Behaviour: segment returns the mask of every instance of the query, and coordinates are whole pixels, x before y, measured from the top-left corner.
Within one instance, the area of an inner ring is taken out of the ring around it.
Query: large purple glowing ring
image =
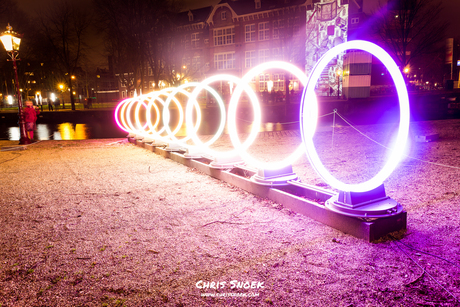
[[[331,186],[341,191],[360,192],[364,192],[372,190],[381,185],[392,173],[403,156],[403,152],[406,145],[410,121],[410,112],[408,95],[404,79],[397,65],[388,53],[378,46],[372,43],[365,41],[350,41],[339,45],[329,50],[320,60],[313,69],[301,100],[300,125],[302,139],[306,149],[308,159],[316,171],[322,178],[326,182]],[[343,52],[351,49],[362,50],[370,53],[379,59],[387,68],[395,84],[398,94],[400,110],[400,118],[399,129],[395,143],[393,145],[393,149],[387,162],[379,172],[372,178],[367,181],[357,184],[349,184],[341,182],[329,173],[322,163],[314,146],[313,139],[318,118],[318,106],[314,90],[317,82],[322,72],[330,61]]]

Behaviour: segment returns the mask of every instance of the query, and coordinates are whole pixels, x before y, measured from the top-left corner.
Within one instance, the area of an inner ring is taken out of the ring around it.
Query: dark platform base
[[[249,179],[258,171],[244,166],[236,166],[230,170],[223,170],[214,168],[210,166],[210,160],[204,158],[198,159],[193,159],[187,158],[180,152],[168,152],[161,147],[144,144],[135,140],[129,139],[130,142],[139,146],[151,150],[159,155],[200,171],[213,177],[221,180],[261,197],[268,198],[273,201],[281,204],[288,209],[306,216],[343,232],[365,240],[369,242],[375,241],[385,236],[389,233],[406,229],[407,223],[407,213],[403,211],[389,217],[368,219],[349,216],[338,213],[330,210],[325,207],[324,203],[338,193],[332,191],[309,185],[296,181],[288,181],[287,185],[274,188],[265,185],[257,184]]]

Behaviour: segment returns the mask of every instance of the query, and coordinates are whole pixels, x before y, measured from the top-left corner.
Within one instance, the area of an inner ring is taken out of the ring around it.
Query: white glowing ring
[[[304,91],[301,103],[301,112],[300,116],[302,141],[305,145],[308,158],[311,164],[321,177],[331,186],[341,191],[362,192],[373,190],[382,184],[392,173],[401,159],[406,143],[409,129],[410,117],[409,99],[404,79],[397,65],[387,52],[375,44],[365,41],[350,41],[339,45],[329,50],[320,60],[314,68],[309,78],[308,85]],[[318,116],[318,106],[314,90],[317,82],[322,72],[329,62],[339,54],[350,49],[362,50],[370,53],[377,57],[387,68],[395,84],[398,94],[400,109],[400,118],[399,129],[394,147],[387,162],[384,166],[374,177],[367,181],[357,184],[347,184],[340,181],[331,175],[321,162],[314,145],[313,140],[313,136],[315,132]]]
[[[126,121],[126,109],[129,103],[131,103],[132,99],[126,99],[121,109],[120,113],[121,123],[126,130],[127,131],[131,133],[135,133],[128,125]]]
[[[160,136],[156,133],[156,129],[160,121],[161,116],[160,111],[155,101],[160,93],[158,91],[156,92],[152,92],[148,94],[145,95],[147,98],[149,102],[147,106],[146,117],[147,122],[149,129],[148,133],[152,135],[157,138]],[[152,124],[151,119],[151,109],[152,105],[155,110],[156,115],[156,119],[154,124]]]
[[[236,77],[231,75],[222,74],[210,77],[204,80],[199,84],[196,87],[192,93],[188,104],[186,108],[186,114],[187,132],[191,137],[196,146],[205,152],[211,155],[223,157],[224,156],[230,156],[234,155],[233,152],[222,152],[214,151],[208,147],[217,140],[221,135],[225,129],[226,115],[225,105],[221,97],[209,84],[217,81],[221,81],[240,82],[240,79]],[[197,100],[198,94],[204,89],[209,92],[213,95],[217,102],[219,106],[221,115],[221,119],[220,124],[215,134],[211,139],[204,143],[200,140],[196,133],[198,129],[189,129],[193,121],[192,115],[192,104],[199,107]]]
[[[143,130],[147,127],[148,123],[147,122],[143,128],[142,126],[138,120],[136,112],[135,114],[136,124],[138,124],[138,128],[135,128],[131,120],[131,117],[129,116],[126,118],[128,123],[129,128],[130,128],[136,133],[142,133]],[[146,109],[147,107],[147,106],[142,100],[141,102],[141,97],[138,97],[138,99],[132,99],[128,104],[126,112],[129,114],[134,103],[138,103],[136,104],[139,105],[139,108],[136,108],[138,111],[140,108],[140,105],[143,105]]]
[[[279,169],[292,164],[301,157],[304,152],[305,151],[301,143],[295,151],[283,160],[278,162],[263,162],[256,159],[246,152],[247,148],[252,144],[258,131],[253,135],[255,136],[250,135],[247,140],[246,144],[241,144],[237,133],[236,124],[236,111],[239,98],[243,90],[241,85],[249,84],[253,77],[269,69],[282,69],[288,71],[296,76],[305,87],[307,85],[308,79],[306,75],[298,68],[290,63],[277,61],[263,63],[257,66],[248,71],[236,88],[233,95],[229,106],[228,125],[229,134],[233,145],[245,162],[260,169]],[[250,97],[255,112],[257,110],[254,114],[255,119],[251,133],[256,129],[258,130],[261,122],[260,105],[256,97],[254,102]]]
[[[119,118],[121,118],[122,121],[124,121],[124,116],[121,115],[124,114],[124,108],[126,104],[128,99],[124,99],[126,100],[122,100],[117,106],[115,110],[115,120],[117,124],[120,128],[121,129],[129,133],[131,133],[132,132],[128,130],[127,127],[120,122]],[[123,110],[123,111],[119,109],[122,108]]]
[[[161,135],[165,128],[164,126],[158,131],[156,130],[157,124],[161,117],[161,113],[158,109],[158,106],[156,105],[156,101],[160,102],[160,104],[164,106],[164,102],[160,97],[160,95],[167,95],[167,92],[173,90],[173,88],[167,88],[162,90],[150,93],[149,96],[149,102],[146,114],[146,118],[150,129],[150,133],[153,134],[154,138],[160,139],[164,139]],[[157,121],[155,125],[152,125],[150,120],[151,118],[151,106],[154,106],[155,110],[158,110],[157,117]]]
[[[166,126],[166,131],[171,140],[182,143],[184,143],[192,137],[192,135],[188,135],[180,140],[175,137],[175,134],[180,130],[181,126],[178,125],[176,129],[172,132],[169,126],[170,117],[170,113],[168,108],[170,103],[173,98],[178,106],[179,108],[180,104],[175,97],[176,94],[179,93],[186,95],[188,99],[187,105],[191,102],[190,99],[191,94],[188,91],[184,90],[185,88],[198,86],[200,84],[197,82],[191,82],[182,85],[174,89],[169,95],[165,102],[163,112],[163,121],[165,128]],[[195,106],[197,113],[197,121],[193,129],[196,133],[201,123],[201,109],[197,103]],[[179,122],[183,123],[184,118],[182,106],[180,108],[180,117]]]
[[[150,131],[154,136],[154,137],[162,140],[169,141],[169,139],[161,135],[166,128],[165,124],[159,131],[154,130],[157,127],[152,125],[150,119],[151,118],[150,107],[152,105],[156,106],[155,101],[159,101],[164,107],[165,103],[163,99],[159,97],[163,95],[169,97],[170,93],[167,92],[172,92],[175,88],[167,88],[160,91],[149,93],[153,96],[149,100],[149,102],[146,113],[147,123],[150,129]],[[179,110],[180,116],[179,122],[177,127],[174,131],[179,130],[183,123],[183,117],[184,119],[182,107],[179,102],[175,98],[175,102]],[[160,114],[158,112],[158,120]]]
[[[140,110],[140,107],[143,106],[147,109],[147,103],[146,105],[144,101],[146,98],[146,96],[139,96],[138,98],[138,102],[135,109],[134,113],[135,119],[135,123],[138,127],[142,127],[137,129],[138,133],[145,136],[148,135],[148,131],[145,131],[145,129],[148,125],[149,120],[147,118],[144,127],[140,122],[139,114]],[[154,103],[154,107],[156,108],[157,115],[159,112],[158,108]],[[155,127],[158,125],[159,117],[157,121],[157,123],[153,126]],[[142,103],[138,103],[141,102],[142,100]]]

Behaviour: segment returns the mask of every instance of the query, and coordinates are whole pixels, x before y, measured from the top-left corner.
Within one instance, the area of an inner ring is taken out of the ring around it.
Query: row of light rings
[[[397,65],[388,53],[375,44],[365,41],[350,41],[334,47],[324,54],[308,77],[298,68],[289,63],[277,61],[263,63],[253,68],[240,79],[234,76],[221,74],[206,79],[200,83],[188,83],[178,87],[165,89],[122,101],[115,110],[115,119],[121,129],[137,135],[181,143],[185,148],[190,146],[184,143],[191,139],[202,152],[215,156],[226,157],[239,155],[248,164],[261,169],[280,169],[294,163],[305,151],[311,164],[323,180],[333,187],[342,191],[363,192],[378,188],[394,170],[402,157],[407,140],[410,119],[409,100],[404,79]],[[379,59],[386,67],[393,79],[398,93],[400,112],[400,119],[399,128],[396,140],[387,162],[379,172],[370,180],[357,184],[347,184],[340,181],[331,175],[321,162],[313,142],[313,137],[315,133],[318,119],[318,104],[314,90],[317,82],[322,72],[331,60],[347,50],[362,50],[370,53]],[[257,136],[261,120],[261,108],[257,96],[249,85],[252,78],[269,69],[281,69],[289,72],[299,79],[304,88],[300,106],[300,127],[303,147],[301,143],[295,151],[281,161],[275,162],[263,162],[251,156],[247,151],[248,147],[252,144]],[[198,94],[203,90],[209,91],[214,97],[219,105],[221,116],[220,126],[214,136],[204,144],[199,138],[197,132],[201,122],[201,111],[197,100]],[[239,138],[236,125],[238,101],[244,91],[249,96],[254,113],[253,125],[249,135],[242,144]],[[227,117],[224,103],[218,93],[208,85],[217,81],[229,81],[237,85],[230,100]],[[217,152],[208,147],[219,138],[224,129],[226,120],[230,138],[234,149],[226,152]],[[175,96],[179,93],[184,94],[188,99],[186,106],[185,119],[187,130],[187,136],[179,140],[175,136],[184,122],[184,113],[181,105]],[[169,106],[173,100],[179,111],[179,121],[177,126],[173,131],[169,126],[170,117]],[[160,112],[156,102],[163,104],[163,128],[156,132],[160,118]],[[139,116],[141,106],[146,109],[146,124],[142,125]],[[151,124],[151,110],[153,106],[157,115],[155,123]],[[135,125],[131,120],[129,115],[135,104]],[[193,125],[193,109],[196,110],[196,123]],[[191,93],[185,89],[189,87],[195,87]],[[160,136],[165,131],[167,136]]]

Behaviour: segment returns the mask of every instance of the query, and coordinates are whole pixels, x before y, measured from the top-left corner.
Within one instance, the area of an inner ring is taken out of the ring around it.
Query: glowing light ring
[[[141,96],[139,99],[134,113],[135,117],[135,123],[139,128],[137,129],[138,133],[139,133],[145,136],[145,135],[149,133],[145,131],[145,129],[148,125],[148,121],[149,122],[147,119],[145,125],[142,127],[139,116],[140,108],[142,106],[144,106],[147,110],[147,105],[143,100],[142,103],[139,103],[143,97]],[[155,104],[157,114],[159,114],[159,111]],[[153,126],[155,127],[159,124],[157,123]]]
[[[172,91],[168,97],[165,102],[163,113],[163,121],[165,128],[166,126],[166,131],[171,140],[182,143],[184,143],[189,140],[193,136],[189,135],[179,140],[175,136],[180,129],[180,125],[177,126],[176,130],[172,131],[169,126],[170,117],[170,113],[168,108],[170,103],[173,98],[175,99],[176,103],[178,103],[175,97],[176,93],[181,93],[187,96],[188,100],[187,105],[191,102],[190,99],[191,94],[183,89],[190,87],[195,87],[200,84],[196,82],[190,82],[192,83],[187,83],[180,86],[176,88]],[[197,121],[193,130],[196,132],[198,130],[201,123],[201,110],[198,104],[196,102],[195,106],[197,113]],[[184,118],[182,107],[180,107],[180,114],[181,118],[179,122],[183,123],[183,116]]]
[[[218,75],[209,78],[203,81],[204,84],[208,84],[216,81],[223,80],[227,80],[231,82],[235,82],[240,90],[240,93],[238,97],[242,94],[243,90],[247,92],[251,102],[254,109],[254,123],[249,136],[246,140],[242,145],[243,148],[247,149],[253,142],[256,138],[261,121],[261,117],[260,106],[256,95],[253,90],[248,84],[244,84],[241,79],[231,75]],[[239,154],[238,150],[235,149],[230,151],[224,152],[220,152],[214,151],[207,147],[207,145],[213,142],[221,135],[221,131],[225,128],[225,122],[221,120],[221,124],[215,136],[210,140],[204,144],[200,141],[198,137],[192,138],[195,142],[203,145],[198,146],[203,150],[214,155],[222,157],[233,157]],[[216,93],[215,97],[220,105],[221,98]],[[201,89],[197,87],[194,92],[196,97]],[[229,109],[235,96],[235,92],[232,96],[229,107]],[[187,109],[187,116],[191,116]],[[230,122],[230,112],[228,118],[228,122]],[[224,114],[222,110],[221,115],[222,117]],[[236,134],[236,124],[234,128]]]
[[[155,138],[167,141],[169,141],[168,137],[161,136],[161,132],[162,133],[166,130],[166,126],[164,124],[163,127],[158,131],[156,131],[154,126],[152,126],[149,119],[150,119],[151,115],[150,110],[150,106],[152,105],[156,106],[155,101],[159,101],[163,106],[163,111],[164,109],[165,101],[159,97],[162,95],[169,97],[171,95],[167,92],[171,92],[175,89],[173,88],[167,88],[157,92],[153,92],[152,98],[149,101],[149,102],[146,114],[147,123],[148,123],[150,128],[150,132],[154,135]],[[180,116],[179,122],[175,131],[179,131],[179,130],[183,123],[183,117],[184,119],[182,107],[176,98],[174,100],[177,105],[179,110]],[[159,117],[159,112],[158,115]]]
[[[294,152],[283,160],[279,162],[262,162],[252,157],[246,150],[253,141],[252,136],[248,137],[248,140],[251,139],[251,143],[241,144],[238,136],[236,126],[236,113],[238,101],[242,93],[242,85],[247,85],[254,76],[258,75],[264,71],[271,69],[282,69],[288,71],[296,76],[305,87],[307,85],[308,79],[304,73],[297,67],[289,63],[277,61],[263,63],[257,66],[248,71],[236,88],[233,95],[229,106],[228,123],[230,139],[231,139],[233,145],[242,158],[249,164],[261,169],[279,169],[292,164],[304,153],[304,149],[301,143]],[[250,97],[254,110],[259,110],[255,114],[258,118],[254,120],[253,127],[254,128],[258,129],[260,125],[260,104],[256,96],[255,103]]]
[[[160,137],[156,130],[157,127],[160,122],[160,111],[156,103],[155,102],[160,94],[160,92],[153,92],[146,95],[149,101],[147,108],[146,114],[146,118],[148,125],[149,129],[149,133],[155,137],[158,138]],[[155,124],[151,124],[151,109],[152,105],[155,110],[156,114],[156,119]],[[161,98],[160,100],[160,104],[162,102]]]
[[[410,117],[409,99],[404,79],[398,67],[391,57],[380,47],[372,43],[365,41],[350,41],[339,45],[329,50],[320,60],[314,68],[309,78],[308,85],[305,89],[301,101],[301,112],[300,116],[301,126],[301,136],[306,148],[308,158],[311,164],[317,172],[328,184],[337,189],[342,191],[361,192],[369,191],[374,189],[381,185],[390,175],[394,170],[402,157],[406,143],[409,129]],[[384,166],[374,177],[367,181],[357,184],[347,184],[340,181],[331,175],[321,162],[313,143],[313,136],[315,132],[318,116],[318,106],[314,90],[317,82],[322,72],[329,62],[339,54],[350,49],[362,50],[370,53],[377,57],[387,68],[395,84],[398,94],[400,109],[400,119],[399,128],[394,148],[387,162]]]
[[[213,82],[222,80],[239,83],[240,79],[236,77],[231,75],[222,74],[220,75],[213,76],[204,80],[199,84],[196,87],[192,93],[188,104],[186,108],[186,113],[187,133],[190,134],[193,141],[199,149],[211,155],[224,156],[232,156],[235,154],[232,152],[222,152],[214,151],[208,147],[217,140],[221,135],[225,129],[226,115],[225,105],[220,95],[212,88],[208,85]],[[220,124],[217,131],[211,139],[204,143],[200,140],[196,133],[197,129],[192,130],[188,128],[190,123],[193,121],[192,116],[192,105],[199,105],[197,101],[198,94],[204,89],[209,92],[213,95],[217,102],[219,106],[221,115],[221,119]]]
[[[138,120],[137,122],[136,113],[135,115],[136,122],[140,128],[138,129],[136,129],[132,123],[131,118],[129,117],[127,117],[128,126],[134,131],[139,132],[142,130],[144,130],[148,123],[147,122],[143,128]],[[134,103],[137,103],[139,106],[139,102],[147,108],[147,105],[142,101],[141,101],[140,97],[137,99],[135,99],[131,100],[128,104],[127,111],[129,114]]]
[[[174,90],[171,88],[167,88],[160,91],[155,92],[151,93],[153,94],[149,101],[146,117],[147,121],[150,122],[151,115],[150,110],[150,106],[154,105],[155,107],[156,105],[155,101],[158,101],[164,108],[164,103],[163,99],[160,98],[161,95],[168,95],[168,92]],[[161,136],[161,134],[165,129],[164,125],[159,131],[156,131],[154,126],[149,124],[150,130],[154,137],[158,139],[163,139],[165,138]],[[159,121],[160,117],[161,112],[159,112],[158,115],[158,119]]]
[[[120,108],[124,107],[126,105],[126,101],[130,99],[124,99],[126,100],[122,100],[117,106],[114,113],[115,113],[115,120],[120,129],[121,129],[129,133],[132,132],[125,128],[125,126],[120,123],[119,118],[121,118],[123,122],[124,118],[125,117],[121,116],[122,112],[121,113]]]
[[[135,133],[135,131],[134,131],[128,127],[128,123],[127,125],[126,120],[126,108],[131,101],[131,99],[126,101],[124,103],[120,113],[124,115],[125,115],[125,116],[121,116],[120,114],[121,118],[123,127],[125,127],[127,131],[131,133]]]

